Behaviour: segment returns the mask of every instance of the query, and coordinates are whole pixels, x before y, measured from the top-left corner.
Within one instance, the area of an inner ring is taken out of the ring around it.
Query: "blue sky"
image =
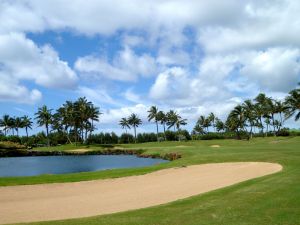
[[[295,88],[300,79],[300,15],[300,2],[296,0],[271,1],[245,0],[247,1],[232,0],[221,2],[216,0],[206,1],[182,1],[178,0],[146,1],[118,1],[74,0],[71,5],[65,0],[23,1],[14,1],[0,0],[0,115],[7,113],[13,116],[20,116],[27,114],[33,117],[39,106],[45,104],[54,109],[67,100],[73,100],[84,95],[102,109],[103,114],[97,130],[121,132],[118,122],[121,117],[127,116],[133,112],[138,113],[145,123],[138,131],[153,131],[153,125],[146,122],[147,110],[151,105],[156,105],[162,110],[175,109],[190,123],[186,128],[191,129],[199,116],[211,112],[224,119],[232,107],[246,99],[255,97],[259,92],[264,92],[276,99],[283,99],[288,91]],[[293,121],[288,121],[287,126],[298,127]]]

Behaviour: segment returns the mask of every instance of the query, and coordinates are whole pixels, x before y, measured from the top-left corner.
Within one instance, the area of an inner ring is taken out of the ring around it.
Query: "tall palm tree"
[[[38,108],[38,112],[34,114],[37,116],[35,118],[37,121],[38,126],[45,126],[46,130],[47,141],[47,145],[50,146],[49,135],[49,126],[51,123],[52,118],[52,114],[51,113],[52,109],[48,109],[46,105],[42,106],[43,107]]]
[[[123,117],[119,122],[119,125],[123,128],[121,129],[125,129],[126,135],[128,140],[127,140],[129,144],[129,138],[128,134],[127,129],[130,129],[130,125],[128,119]]]
[[[154,120],[155,124],[156,122],[156,128],[157,140],[158,142],[158,129],[159,113],[158,108],[156,106],[152,106],[148,111],[149,115],[148,113],[148,121],[150,121]]]
[[[287,110],[286,106],[285,106],[284,102],[276,100],[275,102],[276,108],[276,113],[278,113],[280,118],[280,122],[279,131],[281,128],[282,125],[283,127],[283,121],[282,114],[286,112]]]
[[[14,132],[16,128],[15,122],[15,118],[11,117],[9,121],[9,128],[12,132],[13,137],[15,134]]]
[[[295,121],[298,121],[300,117],[300,88],[296,89],[295,89],[289,92],[289,95],[285,98],[285,102],[286,108],[285,117],[286,119],[291,118],[294,114],[295,116]],[[299,84],[300,86],[300,83]]]
[[[229,115],[228,120],[228,122],[227,122],[231,130],[236,132],[237,134],[237,138],[240,139],[240,132],[242,131],[246,131],[244,130],[245,124],[246,119],[247,119],[245,110],[241,105],[237,105],[231,112]]]
[[[158,114],[158,121],[161,121],[159,122],[163,125],[164,135],[166,139],[165,131],[166,133],[165,126],[167,122],[167,118],[166,114],[162,111],[159,111]]]
[[[5,128],[3,128],[5,136],[6,136],[7,132],[9,130],[11,119],[10,121],[10,116],[6,114],[7,115],[3,115],[2,119],[0,121],[0,126]]]
[[[277,112],[277,108],[274,100],[273,99],[268,97],[266,100],[267,106],[267,115],[264,116],[266,117],[270,117],[272,119],[272,123],[274,136],[276,136],[276,133],[275,128],[276,130],[275,121],[275,115]]]
[[[23,128],[24,127],[25,129],[27,138],[28,140],[28,129],[32,129],[32,125],[33,123],[31,118],[25,115],[25,116],[22,117]]]
[[[178,116],[176,122],[175,121],[175,125],[178,131],[179,129],[180,131],[180,126],[183,126],[187,124],[186,120],[187,122],[187,119],[182,119],[181,116]]]
[[[258,117],[260,123],[259,125],[261,129],[261,132],[264,133],[263,118],[266,114],[267,110],[266,108],[267,102],[267,98],[265,94],[263,93],[261,93],[254,99],[256,103],[255,106],[255,110]]]
[[[174,127],[174,131],[175,133],[176,126],[175,126],[177,119],[178,121],[178,115],[179,117],[178,113],[173,110],[171,110],[166,114],[167,120],[167,125],[169,130],[172,127]]]
[[[96,107],[92,104],[89,109],[89,116],[88,114],[90,121],[91,119],[91,126],[90,135],[92,135],[92,131],[93,132],[95,128],[94,125],[94,121],[99,122],[99,119],[100,115],[104,114],[101,112],[100,111],[98,107]]]
[[[134,113],[132,113],[128,119],[129,125],[130,125],[134,128],[135,140],[135,144],[137,140],[136,139],[136,128],[140,125],[142,124],[142,120]]]
[[[215,124],[217,133],[218,132],[226,130],[225,129],[225,124],[224,124],[222,120],[221,122],[221,120],[217,118]]]
[[[250,138],[254,137],[253,136],[253,129],[254,127],[257,123],[257,117],[256,113],[255,106],[252,102],[251,100],[245,100],[242,106],[244,108],[245,112],[246,119],[249,123],[250,129]]]
[[[17,136],[19,136],[19,128],[23,128],[23,123],[22,118],[18,117],[17,116],[14,120],[14,127],[17,133]]]
[[[215,123],[216,117],[213,112],[211,112],[208,117],[208,119],[213,127],[214,129],[215,132],[216,130]]]

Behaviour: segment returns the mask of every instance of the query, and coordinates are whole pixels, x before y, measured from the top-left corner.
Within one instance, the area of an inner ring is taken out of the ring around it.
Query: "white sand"
[[[143,175],[112,179],[69,183],[51,184],[31,185],[4,187],[0,187],[0,224],[11,223],[41,221],[85,217],[106,214],[147,207],[162,204],[181,199],[220,188],[241,182],[250,179],[274,173],[279,171],[283,168],[279,164],[256,162],[243,162],[239,163],[223,163],[198,165],[179,168],[166,169]]]
[[[209,147],[215,148],[219,148],[221,146],[219,145],[212,145]]]

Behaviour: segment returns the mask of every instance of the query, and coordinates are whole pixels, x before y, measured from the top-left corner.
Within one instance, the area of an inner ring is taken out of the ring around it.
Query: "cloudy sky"
[[[54,109],[58,107],[66,100],[74,100],[81,96],[85,96],[99,106],[103,114],[98,129],[102,131],[114,131],[119,133],[120,129],[117,124],[120,118],[135,112],[146,120],[147,109],[152,105],[156,105],[162,110],[175,109],[189,120],[189,130],[198,116],[212,111],[222,118],[238,103],[248,98],[252,98],[262,91],[273,97],[282,99],[288,91],[294,88],[300,79],[300,0],[230,0],[224,1],[208,0],[152,0],[147,1],[133,0],[111,0],[107,1],[95,0],[19,0],[0,0],[0,114],[8,113],[13,116],[20,116],[26,114],[32,116],[39,106],[45,104]],[[153,130],[153,125],[146,124],[139,131]]]

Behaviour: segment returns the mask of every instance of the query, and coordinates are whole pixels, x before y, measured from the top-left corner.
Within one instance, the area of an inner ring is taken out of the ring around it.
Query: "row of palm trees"
[[[47,144],[49,145],[49,133],[54,131],[59,132],[65,134],[69,142],[72,143],[71,135],[75,143],[79,141],[83,141],[87,139],[88,133],[90,136],[95,129],[94,122],[99,120],[99,116],[102,114],[99,110],[99,108],[94,106],[92,102],[88,101],[84,96],[73,102],[71,101],[67,101],[60,107],[54,112],[45,105],[37,109],[39,110],[35,114],[35,118],[37,125],[41,127],[45,127],[47,140]],[[0,122],[0,126],[3,127],[4,132],[5,136],[10,130],[14,136],[14,131],[18,132],[20,128],[25,128],[27,136],[28,138],[28,129],[32,129],[32,125],[33,123],[32,119],[27,116],[21,117],[15,117],[13,118],[8,115],[4,115]]]
[[[66,135],[69,142],[72,143],[71,136],[74,138],[75,144],[79,141],[86,141],[89,133],[90,136],[95,129],[94,122],[99,120],[99,116],[102,114],[99,110],[99,108],[94,106],[92,102],[88,101],[85,97],[80,97],[79,99],[73,102],[71,101],[66,101],[62,106],[57,109],[55,113],[52,113],[53,109],[48,109],[46,105],[45,105],[38,109],[38,112],[35,114],[38,126],[44,126],[46,130],[46,134],[48,143],[49,146],[49,130],[54,131],[60,132]]]
[[[25,115],[26,116],[20,117],[10,117],[8,114],[4,115],[2,119],[0,119],[0,127],[3,127],[4,135],[6,136],[11,130],[12,135],[14,135],[16,130],[16,134],[18,137],[19,133],[19,129],[23,129],[24,128],[26,132],[26,136],[28,137],[28,129],[32,129],[32,123],[33,125],[32,119]]]
[[[225,122],[224,122],[219,119],[211,112],[208,117],[200,116],[192,132],[200,134],[208,133],[211,126],[218,132],[223,131],[231,131],[236,132],[239,138],[242,132],[249,134],[249,138],[252,138],[255,129],[257,128],[263,135],[267,136],[270,131],[275,135],[283,126],[285,120],[291,118],[294,114],[296,122],[300,117],[300,89],[293,89],[289,94],[284,101],[279,101],[266,96],[265,94],[261,93],[253,100],[247,100],[235,107],[229,114]]]
[[[178,113],[173,110],[170,110],[170,111],[166,113],[162,111],[161,111],[155,106],[151,106],[151,107],[148,111],[148,122],[152,121],[156,124],[156,128],[157,140],[159,140],[158,133],[159,135],[159,124],[163,125],[164,135],[166,131],[166,127],[167,125],[167,129],[174,128],[174,131],[179,130],[181,126],[185,125],[187,124],[187,120],[182,118]],[[124,128],[127,135],[127,130],[133,127],[134,131],[135,139],[136,141],[136,128],[140,125],[142,124],[142,120],[139,118],[137,114],[133,113],[127,118],[121,118],[119,124],[122,128],[123,130]]]

